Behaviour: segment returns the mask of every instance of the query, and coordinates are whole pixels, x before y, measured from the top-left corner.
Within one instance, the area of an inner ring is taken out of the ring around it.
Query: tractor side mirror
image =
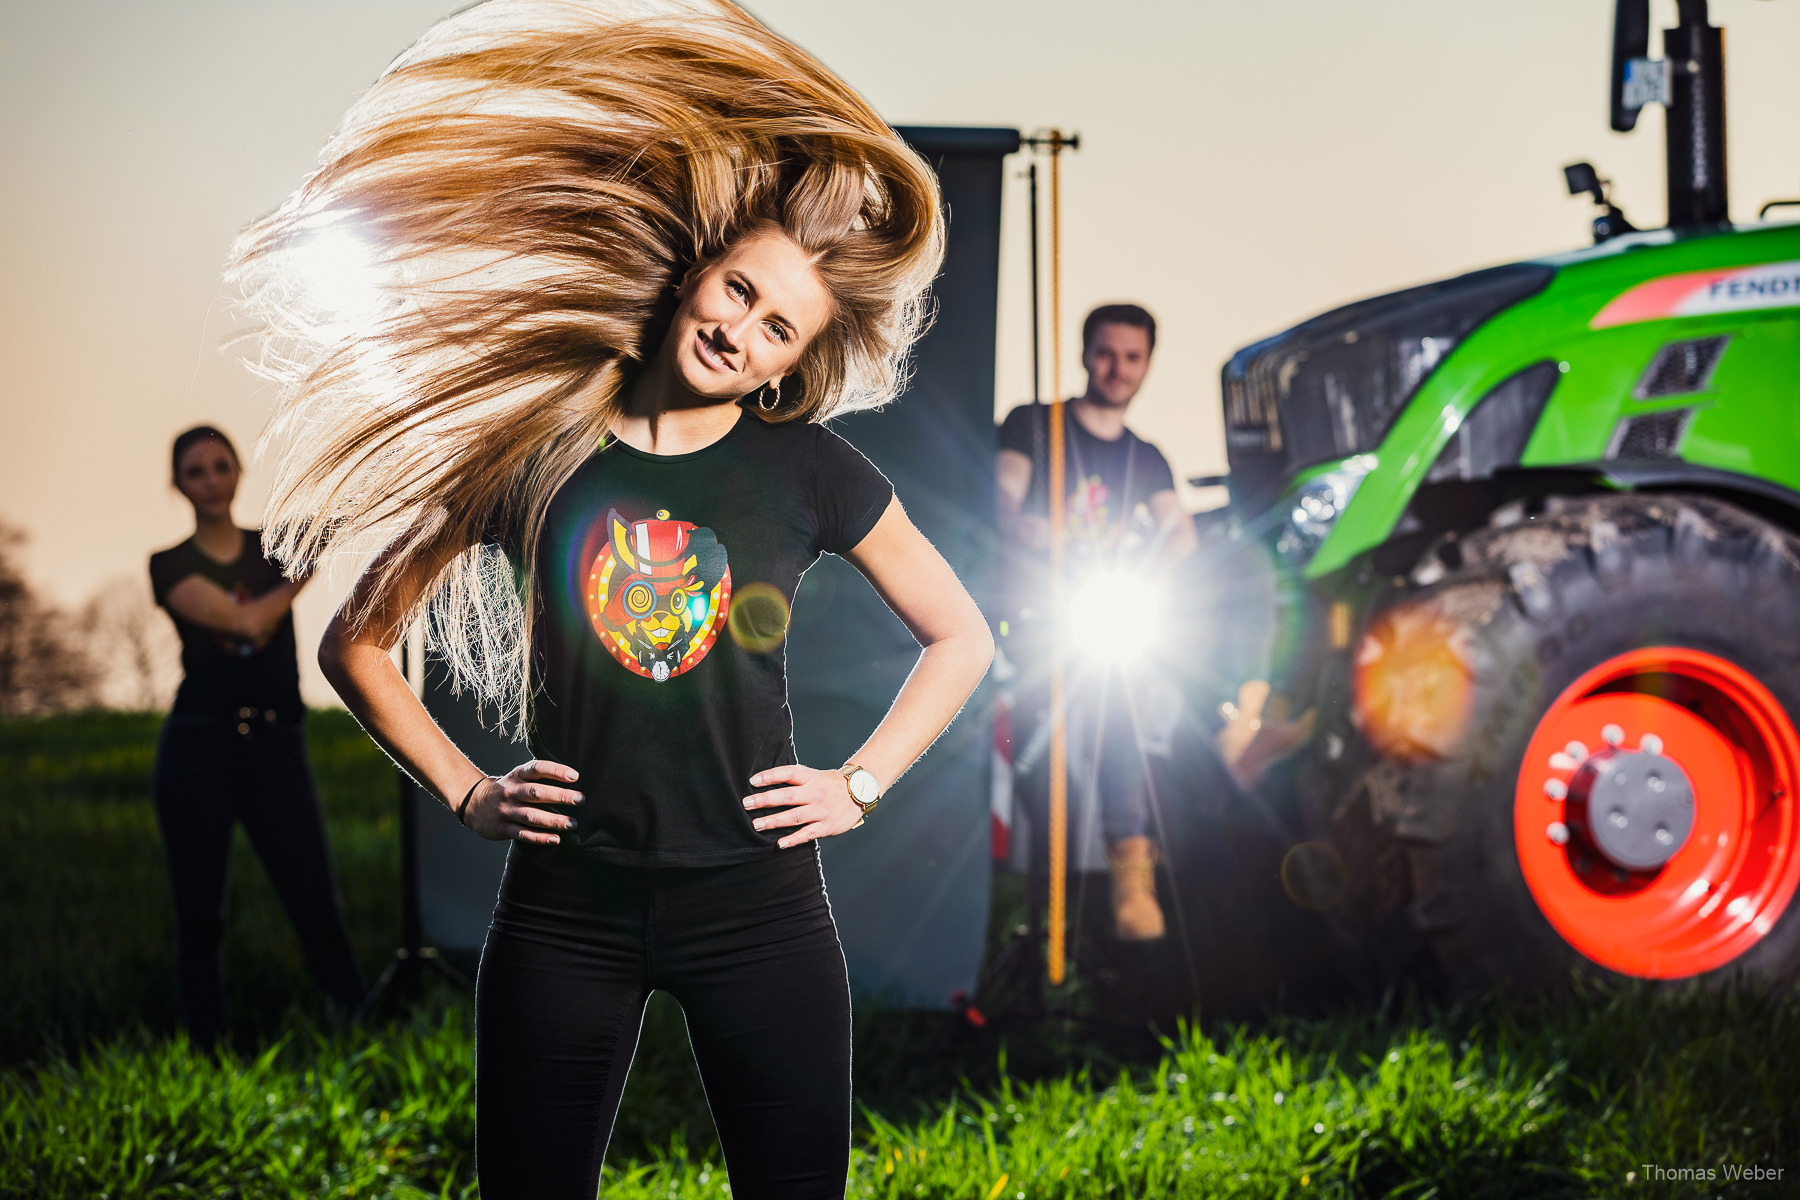
[[[1569,194],[1573,196],[1589,193],[1598,203],[1605,203],[1604,189],[1594,167],[1588,162],[1582,161],[1565,166],[1563,170]]]
[[[1611,202],[1609,192],[1610,181],[1600,178],[1591,163],[1581,161],[1565,166],[1563,170],[1569,194],[1573,196],[1588,194],[1602,211],[1593,220],[1595,243],[1604,242],[1623,233],[1635,232],[1636,228],[1626,219],[1625,214]]]

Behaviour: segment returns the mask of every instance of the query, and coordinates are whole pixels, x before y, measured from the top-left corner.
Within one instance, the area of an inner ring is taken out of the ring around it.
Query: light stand
[[[1051,638],[1051,724],[1048,851],[1049,891],[1046,920],[1041,923],[1036,888],[1028,888],[1029,923],[1016,927],[984,968],[971,995],[954,999],[960,1023],[980,1029],[989,1019],[976,1005],[1001,991],[1021,995],[1025,1020],[1054,1015],[1045,1009],[1040,962],[1046,964],[1049,983],[1060,986],[1066,979],[1067,937],[1067,748],[1064,703],[1064,650],[1060,636]],[[1052,395],[1050,401],[1047,492],[1051,530],[1052,621],[1060,628],[1063,613],[1066,473],[1061,376],[1060,291],[1060,154],[1080,147],[1080,135],[1053,130],[1020,138],[1021,148],[1031,152],[1047,151],[1050,157],[1050,310]],[[1033,402],[1043,401],[1041,323],[1044,306],[1040,288],[1039,166],[1034,159],[1028,166],[1032,374]],[[1039,959],[1039,941],[1045,942],[1044,959]]]
[[[1059,129],[1051,129],[1047,136],[1024,138],[1021,143],[1034,149],[1047,146],[1050,156],[1050,312],[1052,396],[1049,407],[1048,469],[1047,490],[1050,532],[1051,619],[1060,630],[1065,610],[1066,481],[1064,399],[1061,378],[1060,157],[1063,150],[1079,148],[1079,134],[1066,139]],[[1047,979],[1052,986],[1062,986],[1066,977],[1067,845],[1067,749],[1065,707],[1065,654],[1062,637],[1052,636],[1051,647],[1048,848],[1049,858],[1049,889],[1047,931]],[[1037,253],[1033,244],[1034,329],[1038,299],[1035,293]]]

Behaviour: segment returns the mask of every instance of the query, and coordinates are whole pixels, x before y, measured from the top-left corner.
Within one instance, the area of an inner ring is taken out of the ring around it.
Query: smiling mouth
[[[732,366],[712,348],[704,332],[696,332],[696,345],[698,355],[704,364],[715,370],[724,371],[732,371]]]

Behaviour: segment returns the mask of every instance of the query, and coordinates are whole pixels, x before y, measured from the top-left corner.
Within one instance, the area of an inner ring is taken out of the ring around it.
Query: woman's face
[[[789,374],[804,349],[829,321],[831,298],[804,251],[778,230],[768,230],[745,237],[711,265],[688,272],[680,290],[681,302],[674,317],[666,347],[680,380],[696,395],[723,401],[737,399]]]
[[[221,442],[208,437],[185,449],[178,463],[175,482],[177,487],[193,506],[198,517],[219,519],[228,518],[240,476],[240,467],[232,451]]]

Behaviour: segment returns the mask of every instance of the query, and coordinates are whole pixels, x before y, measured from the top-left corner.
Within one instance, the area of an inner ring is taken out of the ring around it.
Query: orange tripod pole
[[[1066,907],[1068,821],[1064,641],[1064,558],[1066,526],[1065,501],[1066,490],[1064,400],[1061,378],[1060,273],[1060,156],[1065,144],[1060,130],[1050,131],[1050,310],[1052,398],[1049,411],[1048,468],[1048,501],[1050,528],[1051,611],[1052,615],[1050,700],[1052,726],[1049,753],[1049,872],[1047,973],[1050,984],[1061,985],[1066,977]]]

